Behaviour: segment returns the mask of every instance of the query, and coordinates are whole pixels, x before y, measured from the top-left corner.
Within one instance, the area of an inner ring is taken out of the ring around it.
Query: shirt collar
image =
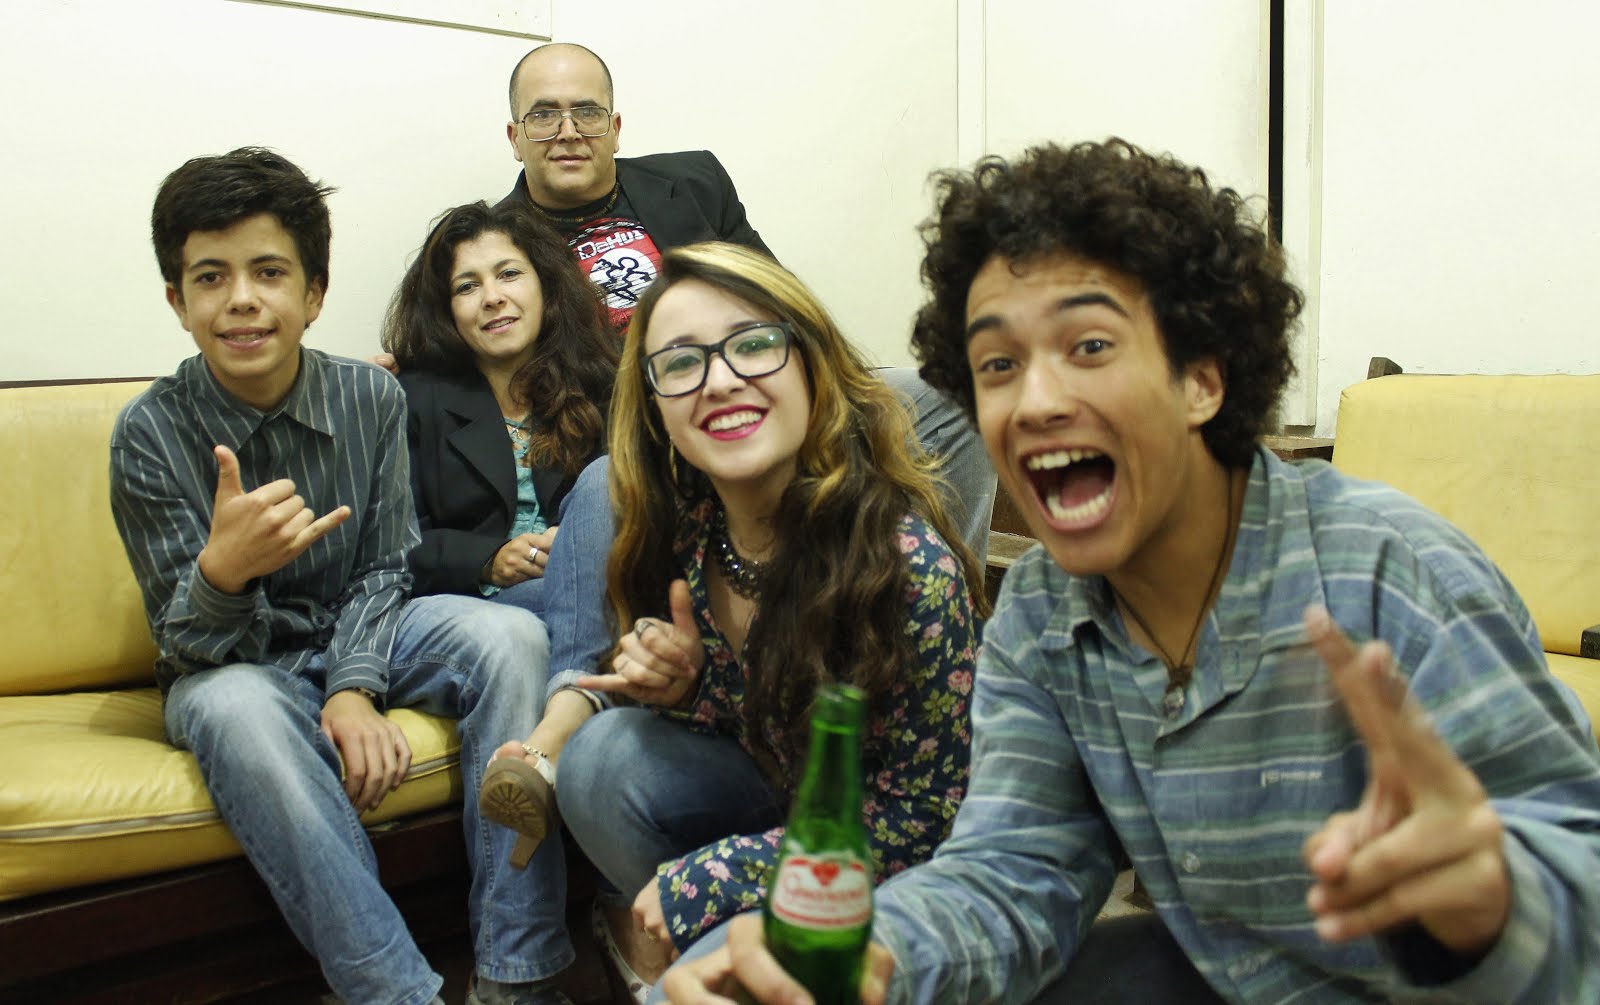
[[[179,372],[183,385],[197,402],[202,427],[211,442],[236,447],[250,438],[267,421],[281,415],[324,435],[333,436],[332,421],[326,406],[327,360],[323,353],[301,346],[300,351],[300,366],[295,382],[282,402],[267,412],[260,411],[240,401],[222,387],[201,355],[184,360]]]
[[[1211,643],[1202,645],[1192,685],[1200,690],[1196,711],[1244,688],[1266,653],[1308,644],[1301,615],[1307,605],[1327,603],[1316,563],[1291,562],[1285,572],[1281,558],[1313,550],[1305,486],[1298,472],[1264,447],[1258,447],[1249,473],[1232,558],[1217,599],[1200,632]],[[1102,576],[1079,577],[1068,574],[1043,554],[1045,587],[1060,599],[1037,643],[1043,652],[1074,649],[1078,633],[1090,625],[1106,640],[1130,653],[1134,651],[1116,613],[1108,581]],[[1231,640],[1225,654],[1215,642],[1219,637]]]

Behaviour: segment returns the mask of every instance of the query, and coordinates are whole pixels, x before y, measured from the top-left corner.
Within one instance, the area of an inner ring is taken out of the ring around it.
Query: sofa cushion
[[[1505,573],[1527,603],[1547,652],[1578,655],[1582,630],[1600,622],[1600,546],[1595,535],[1600,496],[1600,375],[1522,375],[1506,376],[1400,374],[1360,382],[1343,391],[1338,414],[1333,464],[1354,476],[1390,483],[1447,518],[1468,534]]]
[[[1600,730],[1600,660],[1562,654],[1545,653],[1552,674],[1568,685],[1584,706],[1593,727]]]
[[[8,485],[0,495],[0,527],[9,528],[0,538],[0,596],[11,601],[0,608],[0,637],[6,641],[0,659],[0,695],[22,695],[153,682],[155,653],[134,575],[111,517],[109,495],[109,444],[113,422],[125,403],[149,385],[143,381],[0,389],[0,466]]]
[[[90,693],[0,697],[0,764],[6,765],[0,791],[0,901],[40,892],[185,867],[241,855],[240,849],[218,817],[202,783],[194,757],[167,744],[163,732],[160,697],[154,687]],[[369,826],[429,808],[460,803],[459,738],[455,721],[404,709],[387,713],[404,731],[414,756],[406,781],[363,819]]]

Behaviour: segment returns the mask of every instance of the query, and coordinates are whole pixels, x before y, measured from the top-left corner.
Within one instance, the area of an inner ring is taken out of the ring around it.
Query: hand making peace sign
[[[1321,607],[1311,607],[1303,617],[1314,646],[1331,673],[1342,702],[1368,752],[1370,780],[1356,809],[1335,815],[1303,845],[1304,860],[1317,879],[1306,898],[1320,936],[1330,941],[1342,941],[1417,922],[1440,944],[1464,957],[1481,956],[1497,942],[1509,916],[1511,895],[1501,822],[1478,779],[1439,736],[1394,669],[1391,648],[1377,640],[1355,647]]]

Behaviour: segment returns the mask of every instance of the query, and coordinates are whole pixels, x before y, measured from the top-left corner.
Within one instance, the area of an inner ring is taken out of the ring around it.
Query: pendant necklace
[[[1169,696],[1186,688],[1192,675],[1193,664],[1184,662],[1195,643],[1214,594],[1217,588],[1234,540],[1237,524],[1233,519],[1234,491],[1233,473],[1228,472],[1228,494],[1226,516],[1228,527],[1206,591],[1203,597],[1193,626],[1177,659],[1163,646],[1159,638],[1135,608],[1111,585],[1112,596],[1132,618],[1156,648],[1168,672],[1169,683],[1167,689]]]

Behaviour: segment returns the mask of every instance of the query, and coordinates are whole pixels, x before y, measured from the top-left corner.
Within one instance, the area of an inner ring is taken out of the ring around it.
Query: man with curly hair
[[[925,229],[924,275],[932,292],[912,337],[928,382],[958,397],[977,421],[997,471],[1041,543],[1011,569],[985,635],[975,689],[971,785],[950,839],[932,859],[883,885],[861,995],[865,1002],[1547,1002],[1600,1000],[1600,752],[1577,700],[1549,674],[1532,620],[1510,584],[1467,537],[1393,488],[1348,478],[1322,462],[1284,463],[1258,442],[1292,368],[1287,335],[1302,305],[1279,250],[1234,191],[1212,187],[1201,171],[1117,141],[1053,147],[939,177],[940,205]],[[742,982],[761,1002],[804,1000],[762,947],[758,922],[732,931],[727,949],[668,978],[673,1002],[704,1002]],[[1155,912],[1096,924],[1123,849],[1152,896]]]

